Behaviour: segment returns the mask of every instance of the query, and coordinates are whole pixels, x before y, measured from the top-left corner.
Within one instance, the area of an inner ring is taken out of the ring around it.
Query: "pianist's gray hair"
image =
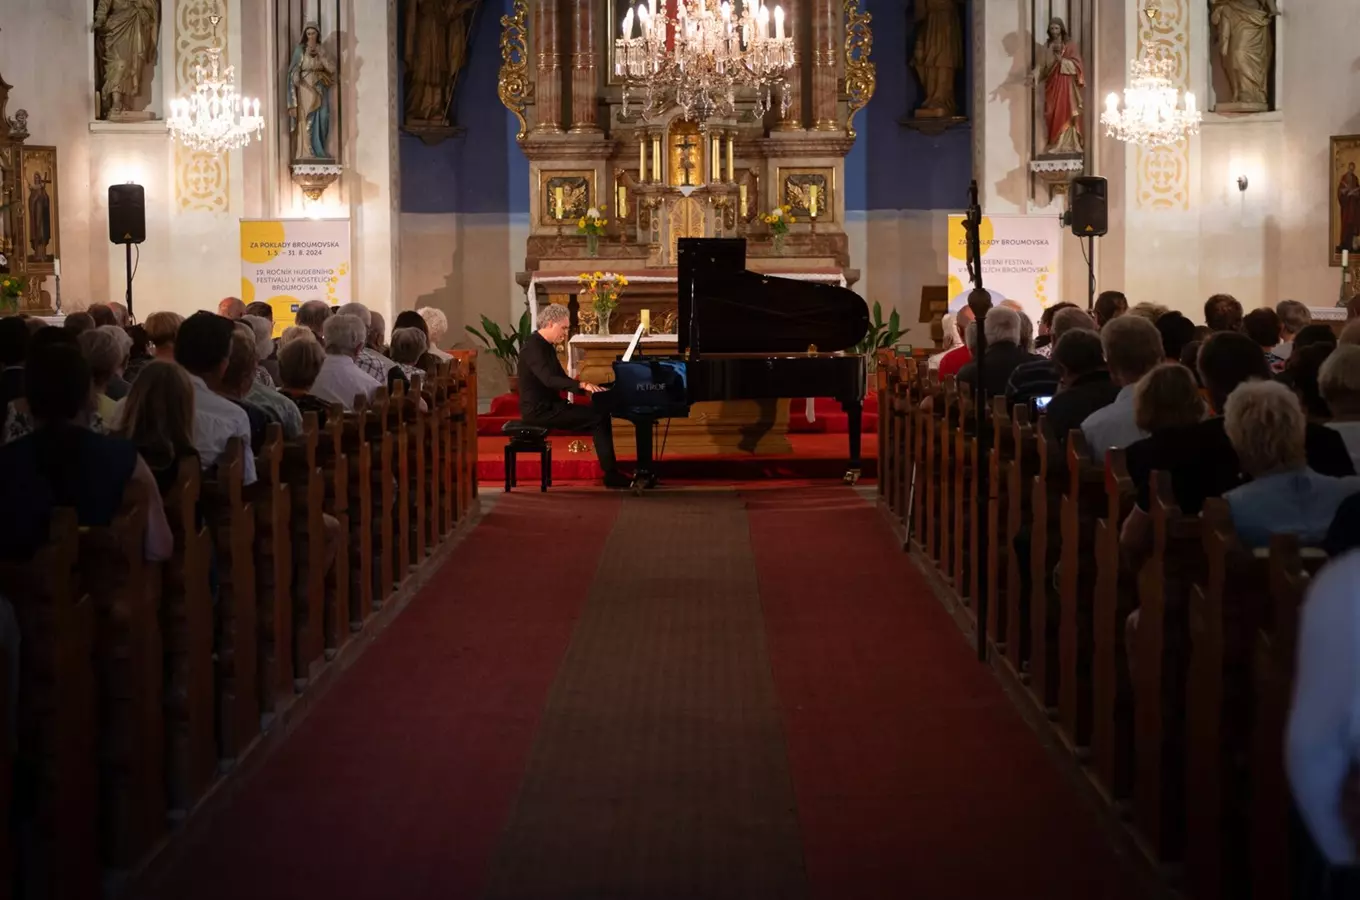
[[[366,341],[367,329],[360,317],[349,315],[335,315],[326,320],[323,330],[326,354],[356,357]]]
[[[569,321],[570,313],[566,305],[553,303],[540,310],[538,317],[538,328],[540,329]]]
[[[1020,344],[1022,339],[1022,326],[1019,313],[1012,309],[1005,307],[995,307],[987,312],[984,322],[984,332],[989,345],[1005,341]]]

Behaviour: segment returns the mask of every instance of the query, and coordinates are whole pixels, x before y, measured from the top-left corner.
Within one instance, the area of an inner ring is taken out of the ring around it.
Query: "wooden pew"
[[[972,403],[960,396],[955,426],[952,430],[952,456],[953,462],[951,496],[952,506],[950,539],[952,543],[951,564],[947,574],[961,603],[969,603],[974,597],[969,591],[969,580],[971,569],[971,557],[964,558],[971,545],[968,536],[975,520],[976,503],[974,470],[971,457],[976,457],[976,437],[972,432]]]
[[[350,621],[352,630],[359,631],[375,610],[374,546],[375,516],[372,446],[368,438],[371,416],[368,398],[356,398],[354,411],[345,416],[343,429],[343,452],[351,462],[349,469],[349,533],[346,552],[350,553]]]
[[[199,502],[203,483],[198,457],[182,459],[165,507],[174,541],[174,554],[164,567],[160,616],[164,647],[164,677],[167,805],[172,818],[183,818],[211,784],[217,773],[216,706],[213,660],[214,644],[214,612],[209,573],[213,545],[208,530],[199,522]],[[253,722],[258,727],[258,713]]]
[[[456,350],[452,352],[458,364],[459,392],[463,399],[463,409],[458,428],[458,441],[463,465],[459,473],[460,485],[461,511],[467,511],[478,494],[477,473],[478,449],[475,423],[478,400],[478,374],[479,356],[477,350]]]
[[[1095,576],[1095,523],[1106,503],[1104,467],[1093,464],[1082,431],[1073,429],[1067,436],[1066,467],[1067,486],[1060,500],[1059,601],[1059,706],[1060,720],[1077,749],[1084,752],[1090,745],[1092,725],[1092,672],[1093,611]]]
[[[903,524],[905,533],[915,528],[913,487],[918,473],[916,452],[918,447],[916,406],[919,401],[919,393],[914,365],[903,357],[898,362],[892,402],[892,439],[894,489],[891,498],[894,511]]]
[[[1063,459],[1056,456],[1054,437],[1046,433],[1046,421],[1042,416],[1034,430],[1038,469],[1032,481],[1029,628],[1030,633],[1029,672],[1029,687],[1040,707],[1054,715],[1057,707],[1059,666],[1057,640],[1058,617],[1053,607],[1052,573],[1059,548],[1051,545],[1059,538],[1054,506],[1062,486],[1065,470]]]
[[[396,583],[397,547],[394,521],[397,491],[395,470],[397,449],[395,430],[389,426],[389,399],[385,389],[380,389],[373,397],[365,424],[365,433],[369,442],[374,465],[370,482],[373,502],[380,505],[373,512],[376,527],[377,547],[373,600],[375,608],[381,606],[393,593]]]
[[[228,742],[239,752],[261,727],[269,727],[280,706],[291,701],[294,694],[293,635],[293,560],[291,524],[291,492],[284,478],[285,443],[281,426],[271,423],[256,463],[258,481],[253,497],[256,519],[256,543],[257,677],[258,713],[253,730],[243,716],[236,724],[236,739]]]
[[[318,462],[318,452],[321,435],[316,412],[305,413],[302,437],[286,448],[284,477],[291,491],[291,532],[293,539],[294,568],[292,586],[293,634],[293,668],[294,690],[300,693],[324,662],[326,577],[324,512],[326,491],[324,474]]]
[[[426,510],[424,535],[428,554],[433,551],[446,533],[442,523],[443,511],[442,486],[444,481],[442,460],[443,442],[443,431],[447,427],[446,410],[446,387],[438,370],[426,381],[421,393],[429,409],[425,422],[422,453],[427,461],[423,481],[426,498]]]
[[[444,415],[444,485],[442,490],[444,498],[444,532],[449,534],[469,511],[470,486],[464,434],[470,426],[475,431],[475,398],[468,399],[465,382],[461,380],[456,367],[451,367],[446,374],[448,401],[447,410]]]
[[[877,492],[881,502],[893,496],[894,480],[892,475],[891,436],[891,398],[895,382],[895,355],[893,351],[885,349],[876,351],[874,380],[878,411],[877,478]]]
[[[332,404],[324,431],[318,442],[316,462],[323,472],[325,512],[338,521],[337,545],[325,573],[324,640],[326,661],[332,660],[348,641],[352,631],[353,619],[350,602],[350,554],[348,549],[350,532],[349,511],[349,461],[344,449],[344,430],[345,410],[338,404]]]
[[[989,481],[986,524],[987,542],[987,556],[979,563],[986,567],[988,591],[988,632],[994,648],[1000,655],[1005,653],[1007,646],[1008,615],[1006,586],[1003,580],[1003,562],[1007,557],[1005,543],[1008,539],[1003,526],[1008,525],[1009,486],[1007,480],[1009,467],[1014,458],[1013,431],[1011,419],[1004,397],[992,398],[991,416],[992,444],[988,456]]]
[[[389,516],[393,517],[395,532],[397,536],[397,549],[394,559],[394,576],[396,583],[405,580],[412,562],[412,524],[411,515],[412,495],[411,434],[407,426],[409,413],[403,386],[399,383],[394,385],[390,398],[388,427],[395,432],[395,471],[397,482],[397,498],[395,508],[390,508]]]
[[[1112,802],[1119,803],[1129,798],[1133,777],[1133,697],[1124,637],[1126,619],[1137,605],[1137,576],[1123,562],[1119,541],[1122,523],[1135,505],[1135,490],[1127,469],[1125,450],[1108,450],[1104,472],[1106,509],[1104,516],[1095,522],[1096,582],[1094,592],[1092,650],[1093,713],[1091,751],[1096,778]]]
[[[935,528],[931,534],[932,558],[944,581],[952,586],[952,571],[950,567],[952,506],[951,495],[954,474],[953,459],[953,432],[957,422],[958,396],[956,381],[952,378],[944,380],[940,404],[941,416],[937,424],[937,440],[933,448],[937,455],[935,478],[937,483]]]
[[[1029,612],[1022,603],[1024,592],[1023,579],[1031,567],[1031,559],[1022,558],[1016,547],[1016,541],[1023,529],[1033,527],[1033,480],[1038,470],[1038,446],[1027,406],[1017,405],[1011,412],[1011,440],[1013,456],[1006,469],[1006,476],[1008,500],[1005,550],[1006,558],[1006,659],[1017,677],[1028,680],[1027,664],[1030,657],[1028,643],[1031,626]]]

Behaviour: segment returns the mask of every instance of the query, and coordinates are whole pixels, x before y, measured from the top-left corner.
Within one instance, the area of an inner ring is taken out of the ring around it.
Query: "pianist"
[[[525,424],[569,432],[592,432],[597,457],[604,472],[604,482],[607,487],[626,488],[632,481],[618,471],[613,445],[611,417],[605,409],[585,404],[569,404],[560,396],[564,392],[596,394],[606,389],[570,378],[561,367],[554,345],[567,337],[569,327],[569,310],[563,305],[553,303],[539,312],[537,331],[531,334],[520,351],[518,371],[521,418]]]

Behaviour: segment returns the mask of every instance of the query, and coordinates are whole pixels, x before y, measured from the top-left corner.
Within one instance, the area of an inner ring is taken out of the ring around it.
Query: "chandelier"
[[[234,81],[234,66],[221,67],[221,49],[215,32],[222,17],[215,14],[209,17],[213,30],[213,44],[207,50],[207,66],[201,61],[194,65],[194,87],[188,96],[172,100],[167,125],[171,135],[191,150],[222,153],[248,145],[252,135],[259,136],[263,128],[259,99],[252,100],[238,95]]]
[[[1114,92],[1108,95],[1100,122],[1105,125],[1107,135],[1126,142],[1149,147],[1176,143],[1188,135],[1197,133],[1202,119],[1193,92],[1185,92],[1182,100],[1181,92],[1172,79],[1176,72],[1174,59],[1156,53],[1149,37],[1142,41],[1142,55],[1130,65],[1130,85],[1124,90],[1122,110],[1120,96]],[[1151,25],[1160,13],[1153,1],[1145,11]]]
[[[734,0],[737,4],[712,0],[675,0],[674,19],[654,0],[647,0],[629,8],[623,20],[621,34],[615,43],[615,74],[624,80],[623,111],[627,114],[631,95],[641,93],[641,116],[649,121],[673,106],[679,108],[684,119],[702,122],[713,116],[732,116],[738,90],[754,90],[757,119],[771,109],[774,88],[784,86],[784,76],[793,63],[794,41],[785,35],[785,13],[780,5],[771,9],[761,0]],[[781,114],[789,107],[788,91],[781,89]]]

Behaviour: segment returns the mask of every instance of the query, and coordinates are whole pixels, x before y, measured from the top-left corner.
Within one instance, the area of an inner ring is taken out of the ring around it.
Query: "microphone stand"
[[[988,535],[986,526],[990,496],[989,482],[991,441],[986,419],[987,398],[984,392],[986,364],[985,316],[992,306],[990,296],[983,287],[980,236],[982,213],[978,197],[978,186],[975,179],[969,186],[969,205],[965,221],[967,261],[973,288],[967,303],[975,315],[976,330],[975,347],[976,377],[973,395],[975,440],[978,448],[973,470],[977,500],[972,524],[976,535],[977,554],[973,560],[978,588],[974,606],[976,613],[976,653],[979,662],[987,662],[989,602],[988,571],[984,561],[988,558]]]

